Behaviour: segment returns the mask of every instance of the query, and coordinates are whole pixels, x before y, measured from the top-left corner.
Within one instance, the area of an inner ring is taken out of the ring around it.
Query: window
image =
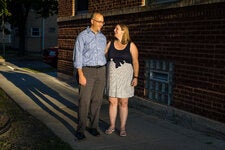
[[[31,28],[31,37],[40,37],[40,28],[34,27],[35,28]]]
[[[86,13],[88,9],[88,0],[77,0],[76,3],[77,1],[76,5],[77,7],[76,6],[77,13]]]
[[[152,59],[146,61],[146,84],[145,89],[146,93],[146,97],[153,101],[164,104],[169,105],[171,105],[172,101],[173,93],[173,76],[174,66],[172,62],[161,60],[152,60]]]
[[[179,0],[147,0],[147,3],[148,5],[153,4],[157,4],[166,3],[175,2]]]
[[[157,3],[161,3],[174,2],[179,1],[177,0],[156,0]]]

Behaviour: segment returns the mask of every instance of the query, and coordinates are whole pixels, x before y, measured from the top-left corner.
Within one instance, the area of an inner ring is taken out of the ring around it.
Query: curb
[[[225,124],[222,123],[202,116],[185,111],[169,106],[164,105],[150,101],[147,100],[136,96],[134,96],[130,101],[129,103],[132,109],[133,108],[139,110],[144,113],[150,115],[155,116],[163,120],[166,120],[174,124],[185,127],[185,128],[190,129],[197,131],[199,131],[208,135],[210,135],[218,139],[220,139],[225,140]]]

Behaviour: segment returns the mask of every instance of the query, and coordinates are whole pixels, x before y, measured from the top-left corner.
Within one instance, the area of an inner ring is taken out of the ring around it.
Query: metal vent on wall
[[[174,66],[172,62],[160,60],[147,60],[146,63],[146,96],[151,100],[164,104],[171,105],[172,101],[173,85],[173,76]]]

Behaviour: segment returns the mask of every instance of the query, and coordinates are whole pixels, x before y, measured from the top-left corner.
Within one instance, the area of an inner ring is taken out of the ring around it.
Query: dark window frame
[[[167,3],[176,2],[180,0],[147,0],[147,4],[149,5],[154,4],[160,4]]]
[[[40,37],[41,36],[40,32],[41,32],[39,27],[32,27],[31,30],[31,37]]]
[[[88,11],[88,0],[76,0],[75,6],[76,8],[75,9],[77,14],[87,13]]]

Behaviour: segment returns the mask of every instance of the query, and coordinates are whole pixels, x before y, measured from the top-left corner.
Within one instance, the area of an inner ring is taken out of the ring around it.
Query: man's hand
[[[86,77],[84,76],[79,76],[79,84],[83,86],[86,86],[87,80],[86,82]]]

